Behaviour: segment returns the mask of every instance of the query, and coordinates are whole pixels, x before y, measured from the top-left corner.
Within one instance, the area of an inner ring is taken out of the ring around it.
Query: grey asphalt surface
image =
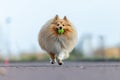
[[[40,62],[38,63],[35,62],[31,63],[11,63],[8,65],[7,65],[0,63],[0,80],[120,80],[120,62],[65,62],[64,65],[60,66],[56,64],[52,64],[45,62]]]

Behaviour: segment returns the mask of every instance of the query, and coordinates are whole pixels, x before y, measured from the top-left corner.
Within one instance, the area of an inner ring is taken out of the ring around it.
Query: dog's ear
[[[59,18],[59,16],[57,14],[54,19],[54,20],[58,20]]]
[[[65,15],[63,19],[67,21],[68,21],[67,17]]]

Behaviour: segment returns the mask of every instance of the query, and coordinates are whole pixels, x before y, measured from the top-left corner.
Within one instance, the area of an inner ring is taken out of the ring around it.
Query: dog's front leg
[[[63,61],[61,60],[63,60],[65,55],[64,52],[60,52],[62,53],[59,53],[58,58],[58,64],[61,65],[63,64]]]
[[[49,54],[51,58],[51,59],[50,63],[53,64],[56,62],[56,55],[53,53],[49,53]]]

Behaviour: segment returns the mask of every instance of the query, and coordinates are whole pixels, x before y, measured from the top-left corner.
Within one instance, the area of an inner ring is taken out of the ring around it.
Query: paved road
[[[12,63],[8,65],[5,65],[1,63],[0,66],[0,80],[120,80],[120,62],[65,62],[64,65],[60,66],[56,64],[53,65],[48,63]]]

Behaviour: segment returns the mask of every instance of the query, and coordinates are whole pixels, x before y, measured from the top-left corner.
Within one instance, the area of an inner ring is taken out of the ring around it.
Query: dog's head
[[[56,15],[53,20],[50,26],[55,33],[58,34],[59,34],[58,30],[60,30],[64,31],[63,34],[68,33],[66,32],[71,32],[72,28],[72,26],[70,22],[69,21],[65,15],[63,19],[60,19],[58,15]]]

